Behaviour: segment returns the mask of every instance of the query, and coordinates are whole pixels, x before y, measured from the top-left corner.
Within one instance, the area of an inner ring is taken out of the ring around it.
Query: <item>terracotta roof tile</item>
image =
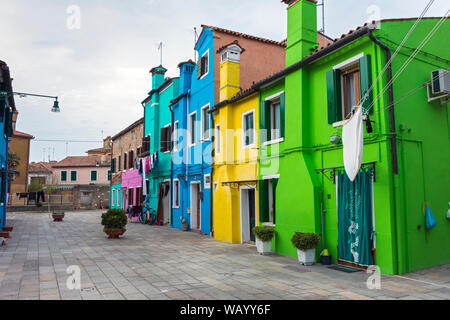
[[[54,162],[37,162],[39,163],[33,162],[31,164],[30,162],[28,171],[32,173],[50,173],[52,172],[51,167],[52,169],[52,164],[56,164],[56,161],[52,161]]]
[[[34,139],[35,137],[29,134],[15,130],[13,132],[13,136],[21,137],[30,139]]]
[[[53,167],[88,167],[105,166],[109,166],[110,162],[108,158],[103,156],[70,156],[53,165]]]

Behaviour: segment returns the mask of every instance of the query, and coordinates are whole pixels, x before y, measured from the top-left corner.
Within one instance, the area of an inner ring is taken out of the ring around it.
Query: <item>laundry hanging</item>
[[[361,167],[362,162],[363,150],[363,128],[362,109],[359,105],[355,110],[353,115],[349,121],[344,124],[343,129],[343,145],[344,165],[346,173],[351,181],[353,182],[358,174]]]

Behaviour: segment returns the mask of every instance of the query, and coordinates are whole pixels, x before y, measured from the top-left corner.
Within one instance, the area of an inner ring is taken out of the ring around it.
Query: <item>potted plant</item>
[[[102,219],[101,223],[104,227],[103,231],[107,234],[109,239],[117,239],[126,232],[125,226],[127,225],[127,220],[126,211],[121,209],[109,209],[106,213],[102,214]]]
[[[186,219],[184,218],[183,217],[181,221],[182,225],[182,231],[188,231],[188,224]]]
[[[299,233],[295,233],[291,240],[292,244],[297,248],[298,255],[298,259],[301,264],[309,266],[314,264],[315,256],[315,248],[320,241],[320,236],[316,234],[310,233],[303,233],[297,232]]]
[[[65,216],[65,213],[62,211],[54,211],[52,214],[52,216],[54,220],[54,222],[62,222]]]
[[[253,233],[255,234],[257,251],[262,255],[266,254],[271,252],[271,243],[273,236],[274,238],[275,231],[274,227],[264,226],[257,226],[253,228]]]
[[[11,232],[13,231],[13,227],[11,226],[4,226],[3,228],[2,226],[2,231]]]

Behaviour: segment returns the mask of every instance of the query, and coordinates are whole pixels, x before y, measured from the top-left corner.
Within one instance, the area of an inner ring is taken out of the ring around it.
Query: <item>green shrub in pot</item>
[[[274,227],[264,226],[257,226],[253,228],[253,232],[257,238],[263,242],[266,242],[271,241],[275,234],[275,229]]]
[[[319,243],[321,239],[319,235],[311,233],[302,233],[298,232],[293,235],[291,241],[295,248],[297,248],[299,262],[305,265],[311,265],[314,263],[315,249]]]
[[[116,231],[122,231],[123,234],[126,230],[125,227],[127,224],[127,218],[125,210],[119,209],[109,209],[106,213],[102,214],[101,220],[102,219],[101,223],[104,227],[104,233],[108,233]]]

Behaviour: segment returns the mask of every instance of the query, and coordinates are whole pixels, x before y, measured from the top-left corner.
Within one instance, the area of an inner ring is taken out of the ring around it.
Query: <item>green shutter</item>
[[[65,182],[66,180],[67,182],[67,171],[61,171],[61,181]]]
[[[5,111],[6,107],[6,99],[2,98],[0,98],[0,122],[3,122],[4,118]]]
[[[268,180],[260,180],[259,183],[259,219],[261,223],[264,222],[268,222],[269,220],[269,210],[268,206],[269,202],[268,189]]]
[[[273,204],[273,223],[276,224],[276,190],[279,179],[273,179],[272,182],[272,186]]]
[[[76,171],[72,171],[71,174],[71,181],[76,181],[77,179],[77,172]]]
[[[280,96],[280,134],[281,138],[284,138],[285,136],[285,93],[282,93]]]
[[[262,101],[260,107],[260,113],[259,111],[260,119],[260,126],[259,130],[260,134],[260,143],[262,143],[266,141],[266,138],[263,133],[267,129],[265,119],[267,115],[266,116],[265,109],[265,101]]]
[[[7,110],[6,108],[5,123],[4,128],[4,132],[7,137],[11,137],[12,135],[12,116],[13,114],[10,108],[8,108]]]
[[[91,181],[97,181],[97,171],[91,171]]]
[[[111,172],[114,173],[116,172],[116,159],[112,159],[111,164]],[[120,167],[120,164],[119,165]]]
[[[111,170],[108,170],[108,181],[111,181],[112,174]]]
[[[366,55],[359,60],[360,80],[360,95],[361,101],[369,90],[372,84],[371,75],[371,60],[370,55]],[[373,113],[373,106],[369,111],[368,109],[373,101],[372,90],[369,95],[362,105],[363,111],[364,114]]]
[[[342,120],[342,110],[341,89],[340,70],[330,70],[326,75],[327,89],[328,118],[328,123],[331,124]]]
[[[121,162],[122,160],[120,155],[118,158],[118,170],[120,173],[121,169]]]

